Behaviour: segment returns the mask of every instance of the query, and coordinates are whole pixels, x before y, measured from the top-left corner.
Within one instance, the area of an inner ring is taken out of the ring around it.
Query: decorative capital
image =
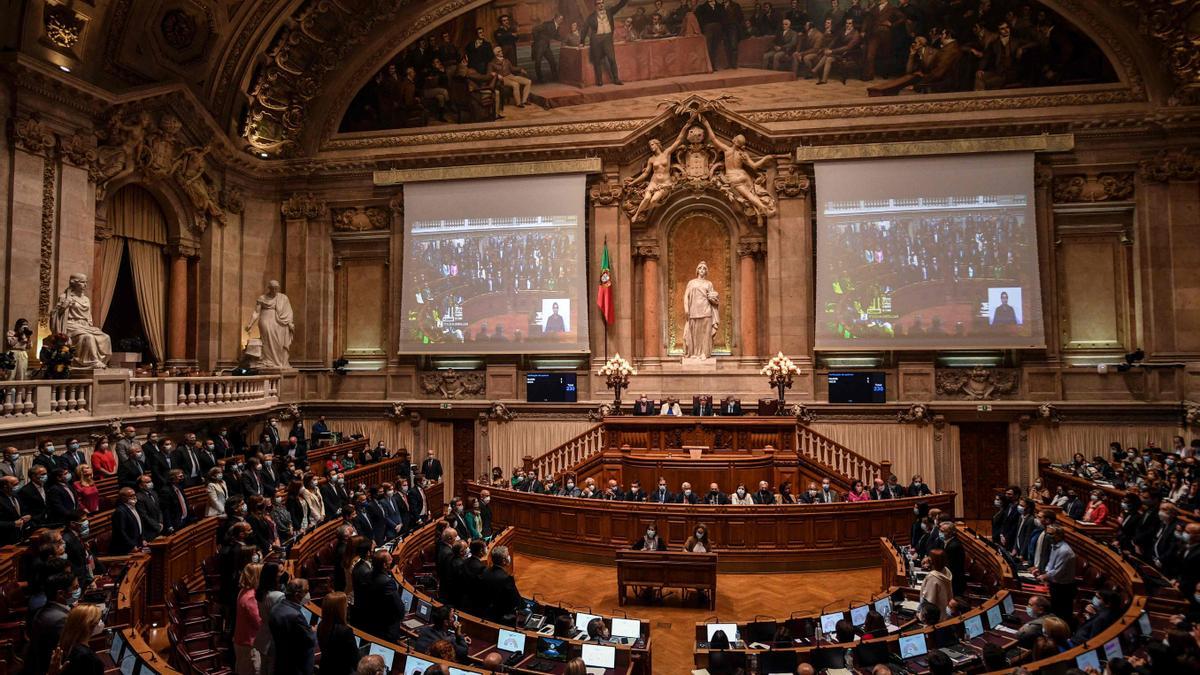
[[[388,209],[392,212],[393,216],[397,221],[401,222],[404,214],[404,201],[403,192],[399,191],[393,196],[391,198],[388,203]]]
[[[19,114],[10,122],[10,134],[13,144],[19,148],[31,154],[48,158],[52,156],[56,145],[56,137],[49,125],[45,124],[37,113]]]
[[[793,164],[789,168],[787,172],[781,172],[775,179],[774,185],[777,194],[782,198],[807,198],[811,188],[811,182],[809,178],[797,165]]]
[[[927,424],[933,421],[933,415],[928,405],[924,403],[914,403],[905,411],[897,412],[897,422],[902,423],[913,423],[921,425]]]
[[[1200,427],[1200,404],[1190,401],[1185,401],[1185,407],[1184,418],[1185,426],[1190,427]]]
[[[1168,150],[1164,151],[1154,158],[1140,162],[1138,171],[1138,175],[1144,180],[1151,182],[1168,182],[1173,180],[1188,181],[1196,180],[1200,175],[1200,156],[1195,155],[1188,147],[1176,150]]]
[[[744,257],[762,257],[766,252],[766,242],[756,239],[742,240],[737,243],[737,254],[739,258]]]
[[[73,166],[89,170],[89,180],[95,181],[93,169],[97,161],[97,155],[98,139],[94,133],[86,129],[78,129],[74,134],[63,136],[60,142],[60,148],[64,162]]]
[[[589,198],[590,202],[593,207],[600,206],[609,207],[618,205],[622,195],[622,186],[614,179],[608,176],[605,176],[593,184],[589,191]]]
[[[352,207],[333,210],[333,230],[341,232],[356,232],[388,229],[390,222],[390,212],[382,207]]]
[[[314,219],[322,217],[328,213],[328,208],[325,202],[312,192],[298,193],[292,194],[281,206],[281,212],[285,219],[292,220]]]
[[[408,418],[409,411],[404,403],[399,401],[391,403],[391,409],[386,415],[397,423]]]
[[[1092,203],[1110,201],[1126,201],[1133,198],[1135,187],[1134,173],[1130,172],[1056,176],[1053,180],[1053,202],[1057,204],[1080,203]]]
[[[635,244],[632,257],[637,258],[658,260],[660,256],[660,248],[658,243],[647,243]]]
[[[243,191],[240,187],[232,185],[227,185],[219,192],[219,201],[221,206],[228,212],[238,214],[243,213],[245,208],[244,195]]]

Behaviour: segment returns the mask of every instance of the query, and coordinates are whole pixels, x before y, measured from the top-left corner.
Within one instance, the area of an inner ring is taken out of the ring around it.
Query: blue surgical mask
[[[85,520],[80,523],[80,537],[86,538],[90,536],[90,522]]]
[[[1102,606],[1102,602],[1099,596],[1094,596],[1091,600],[1092,606],[1099,610]]]
[[[70,603],[72,606],[78,603],[82,596],[82,588],[76,588],[72,593],[70,599]]]
[[[47,474],[42,474],[38,476],[38,482],[43,484],[47,482],[48,478]]]

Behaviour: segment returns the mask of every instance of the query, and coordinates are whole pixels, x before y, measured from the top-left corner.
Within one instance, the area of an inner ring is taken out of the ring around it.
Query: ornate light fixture
[[[767,376],[769,384],[777,390],[778,414],[787,414],[785,407],[785,389],[792,387],[794,376],[799,373],[799,369],[790,358],[779,352],[773,357],[760,369],[760,374]]]
[[[604,364],[597,374],[606,378],[606,386],[614,390],[613,413],[619,415],[621,410],[621,391],[629,386],[630,377],[637,374],[636,369],[625,359],[617,353]]]

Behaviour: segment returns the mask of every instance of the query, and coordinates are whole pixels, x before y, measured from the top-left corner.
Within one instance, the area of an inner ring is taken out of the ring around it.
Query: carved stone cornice
[[[935,373],[935,385],[938,399],[979,400],[994,400],[1004,398],[1013,398],[1017,396],[1020,370],[1013,368],[993,368],[976,367],[972,368],[938,368]]]
[[[1048,189],[1052,187],[1054,179],[1054,173],[1051,165],[1044,162],[1037,162],[1035,165],[1035,174],[1034,176],[1036,189]]]
[[[73,134],[61,136],[60,149],[63,161],[70,165],[88,170],[90,180],[94,179],[94,170],[97,160],[98,139],[94,133],[86,129],[79,129]]]
[[[281,204],[281,213],[286,220],[299,220],[320,218],[328,214],[328,205],[311,191],[294,193]]]
[[[1185,181],[1193,181],[1200,177],[1200,155],[1195,154],[1188,147],[1175,150],[1166,150],[1153,159],[1145,160],[1139,163],[1138,172],[1139,177],[1150,182],[1166,182],[1174,180]]]
[[[1093,173],[1055,176],[1053,180],[1053,202],[1057,204],[1088,203],[1115,201],[1127,201],[1133,198],[1135,187],[1135,180],[1133,171],[1123,172]]]
[[[646,242],[635,244],[632,255],[634,259],[649,259],[658,260],[660,256],[660,245],[656,242]]]
[[[46,158],[52,157],[57,144],[56,137],[51,127],[42,121],[37,113],[19,114],[10,120],[10,137],[13,144],[20,149],[28,153]]]
[[[766,253],[766,242],[760,239],[744,239],[738,241],[736,250],[739,258],[747,257],[756,258],[763,257]]]
[[[485,371],[440,370],[420,373],[419,382],[422,396],[426,398],[456,399],[483,398],[485,390]]]
[[[390,222],[390,212],[383,207],[371,206],[333,209],[333,230],[340,232],[358,232],[384,230],[388,229]]]
[[[900,423],[914,423],[919,425],[923,425],[933,422],[934,416],[928,405],[924,403],[914,403],[907,410],[896,413],[896,421]]]

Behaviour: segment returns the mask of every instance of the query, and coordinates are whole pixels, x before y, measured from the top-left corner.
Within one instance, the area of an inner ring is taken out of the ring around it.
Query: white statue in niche
[[[88,279],[85,274],[75,273],[70,276],[68,288],[60,296],[51,314],[51,330],[56,333],[61,333],[67,336],[75,350],[74,365],[85,368],[105,369],[112,352],[110,337],[93,324],[90,300],[85,293]]]
[[[685,317],[685,323],[683,339],[684,345],[684,358],[704,360],[711,356],[713,347],[713,339],[719,327],[719,296],[708,276],[708,267],[706,261],[701,261],[696,268],[697,277],[688,282],[683,296]]]
[[[289,352],[295,329],[293,311],[288,297],[280,291],[280,282],[271,279],[268,283],[267,292],[256,299],[256,305],[246,329],[248,332],[257,322],[262,343],[260,365],[263,369],[285,369],[290,367]]]

